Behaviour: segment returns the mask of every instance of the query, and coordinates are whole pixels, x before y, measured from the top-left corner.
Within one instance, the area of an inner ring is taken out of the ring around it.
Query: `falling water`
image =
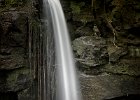
[[[80,95],[79,89],[79,85],[77,79],[75,66],[73,57],[72,50],[70,43],[69,34],[67,28],[67,27],[64,16],[62,8],[59,0],[43,0],[44,8],[44,12],[47,16],[51,17],[52,20],[51,21],[53,29],[55,43],[56,61],[56,65],[55,63],[57,73],[56,74],[56,93],[55,100],[81,100]],[[46,99],[45,95],[43,100],[46,100],[45,97]],[[50,15],[48,14],[50,11]],[[50,24],[50,20],[48,20],[49,22]],[[44,92],[45,93],[46,93],[45,89]],[[45,84],[44,85],[45,87]]]

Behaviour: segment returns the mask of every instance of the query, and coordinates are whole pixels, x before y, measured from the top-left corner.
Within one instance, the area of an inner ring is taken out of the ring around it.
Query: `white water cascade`
[[[74,59],[73,55],[70,41],[69,36],[69,32],[68,32],[66,23],[62,8],[59,0],[43,0],[44,8],[44,13],[48,16],[50,16],[52,20],[51,19],[53,30],[55,43],[56,61],[56,80],[56,93],[55,100],[81,100],[81,95],[79,88],[80,87],[79,84],[78,79],[77,81],[76,68],[74,63]],[[51,15],[47,14],[49,12],[46,10],[49,10],[50,14]],[[50,20],[48,20],[49,22],[50,24]],[[45,100],[45,99],[46,98],[42,99]],[[47,9],[48,8],[50,9]],[[47,85],[47,82],[46,83]]]

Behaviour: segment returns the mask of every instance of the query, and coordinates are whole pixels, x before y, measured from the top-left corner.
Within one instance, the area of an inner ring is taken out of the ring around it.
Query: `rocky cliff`
[[[136,97],[132,98],[122,97],[120,96],[128,96],[132,94],[140,94],[140,77],[139,79],[140,73],[140,34],[139,36],[140,29],[140,16],[139,18],[140,10],[140,5],[139,7],[140,2],[137,0],[81,0],[75,0],[77,1],[71,0],[67,1],[65,0],[61,0],[64,10],[70,32],[71,37],[73,42],[72,41],[73,50],[75,54],[75,59],[77,63],[78,68],[81,74],[80,76],[81,84],[81,88],[83,95],[84,100],[100,100],[109,99],[117,97],[121,97],[114,100],[136,100]]]
[[[32,38],[31,34],[35,34],[35,28],[38,27],[38,11],[36,7],[38,3],[34,0],[19,0],[0,0],[0,100],[34,100],[34,99],[31,94],[32,87],[33,81],[34,80],[31,73],[31,68],[29,61],[30,57],[30,53],[31,49],[30,46]]]
[[[116,100],[136,100],[136,98],[140,98],[140,57],[140,1],[138,0],[61,0],[62,5],[65,13],[66,19],[72,42],[73,52],[74,50],[76,64],[80,74],[79,76],[81,85],[81,88],[84,100],[115,100],[111,98],[116,98]],[[37,55],[36,48],[37,50],[36,43],[38,43],[38,37],[40,33],[39,29],[40,25],[39,19],[40,7],[38,4],[37,0],[0,0],[0,100],[35,100],[34,92],[37,87],[36,80],[37,71],[36,66],[37,63],[36,60]]]

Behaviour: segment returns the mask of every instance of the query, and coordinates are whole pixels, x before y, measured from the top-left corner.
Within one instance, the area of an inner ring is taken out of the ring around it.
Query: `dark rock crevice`
[[[9,92],[5,93],[0,93],[0,100],[18,100],[18,96],[16,92]]]
[[[122,96],[109,99],[103,99],[106,100],[139,100],[140,99],[140,95],[138,94],[130,94]]]

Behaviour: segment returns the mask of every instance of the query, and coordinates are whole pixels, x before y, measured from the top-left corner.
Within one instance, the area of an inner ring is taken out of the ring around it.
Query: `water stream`
[[[61,5],[59,0],[43,0],[44,8],[44,15],[47,15],[47,22],[48,26],[51,25],[53,26],[48,28],[48,30],[51,30],[46,33],[54,34],[55,48],[53,49],[56,49],[49,52],[51,52],[55,51],[56,60],[55,64],[56,70],[56,75],[55,79],[56,89],[55,98],[50,98],[48,99],[48,93],[49,93],[48,88],[50,88],[52,84],[50,84],[47,81],[46,83],[46,78],[50,80],[53,75],[54,74],[49,75],[48,73],[50,73],[49,71],[51,71],[50,65],[47,64],[47,67],[49,66],[50,67],[46,69],[45,66],[46,64],[43,64],[43,73],[44,73],[43,77],[44,82],[42,82],[44,87],[43,91],[41,90],[44,95],[42,100],[77,100],[81,100],[81,98],[79,88],[79,83],[77,79],[75,63],[74,65],[74,59],[71,46],[69,35],[65,19]],[[49,42],[48,44],[51,44],[51,42],[50,42],[46,40],[46,42]],[[47,49],[46,48],[47,52],[48,47],[46,47]],[[48,72],[46,74],[45,70]],[[52,92],[52,89],[49,90]],[[47,39],[49,38],[47,37],[46,37]],[[45,87],[49,87],[47,88]],[[47,75],[47,78],[46,76]]]

